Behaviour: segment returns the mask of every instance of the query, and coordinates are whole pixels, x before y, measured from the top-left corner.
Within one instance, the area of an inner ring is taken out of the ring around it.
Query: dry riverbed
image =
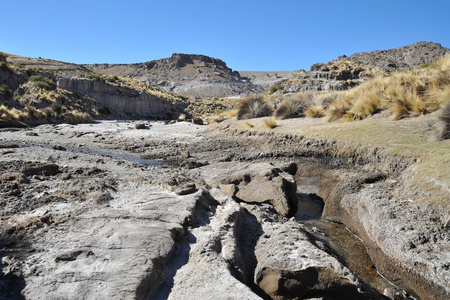
[[[384,157],[381,151],[378,158],[372,153],[358,153],[360,161],[348,148],[341,156],[336,155],[337,145],[332,139],[305,137],[293,131],[246,129],[244,123],[231,120],[217,125],[203,126],[185,122],[170,124],[159,122],[122,122],[110,121],[79,125],[63,124],[21,129],[3,129],[0,133],[0,295],[0,299],[187,299],[310,299],[314,298],[335,299],[407,299],[406,293],[425,299],[442,299],[449,295],[450,266],[449,231],[447,216],[440,206],[411,204],[403,195],[402,174],[414,165],[414,158]],[[365,242],[365,247],[354,237],[353,232]],[[380,277],[383,273],[394,285]]]

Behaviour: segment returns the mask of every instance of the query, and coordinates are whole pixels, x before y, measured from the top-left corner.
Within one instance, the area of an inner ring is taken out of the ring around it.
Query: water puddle
[[[76,153],[83,153],[93,155],[106,156],[115,159],[120,158],[140,164],[145,165],[154,166],[165,167],[169,167],[169,166],[161,162],[153,160],[141,159],[143,158],[133,156],[131,155],[115,153],[105,152],[96,151],[79,149],[66,149],[66,151]]]
[[[64,148],[64,151],[75,153],[82,153],[92,155],[104,156],[115,159],[122,159],[144,165],[152,166],[156,166],[166,168],[171,167],[159,161],[144,159],[134,156],[126,154],[120,153],[116,153],[99,151],[80,149],[70,149]],[[30,147],[48,149],[52,149],[51,147],[25,143],[16,143],[17,146],[22,147]]]

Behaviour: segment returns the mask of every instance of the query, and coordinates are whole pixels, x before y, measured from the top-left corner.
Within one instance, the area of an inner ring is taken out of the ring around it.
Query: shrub
[[[13,94],[11,89],[6,85],[1,85],[0,88],[0,98],[3,98],[5,100],[10,100]]]
[[[316,63],[314,64],[310,67],[311,72],[312,71],[319,71],[324,65],[324,63]]]
[[[439,134],[439,138],[442,140],[450,139],[450,103],[449,101],[444,107],[439,117],[439,118],[444,124],[444,125],[440,133]]]
[[[56,84],[52,79],[45,77],[41,75],[34,75],[29,78],[29,81],[33,83],[34,87],[41,89],[48,90],[46,91],[51,91],[56,89]]]
[[[184,101],[189,100],[189,97],[188,96],[184,96],[184,95],[179,94],[175,96],[178,98],[179,98],[179,99]]]
[[[283,87],[281,83],[278,83],[270,87],[269,93],[272,94],[278,91],[283,89]]]
[[[101,74],[95,73],[88,73],[86,76],[86,78],[96,81],[102,81],[103,77]]]
[[[323,116],[325,111],[323,105],[319,104],[317,104],[312,106],[311,106],[306,109],[305,114],[308,117],[315,118],[319,118]]]
[[[237,120],[256,118],[263,117],[271,115],[273,111],[270,105],[264,99],[261,95],[251,95],[244,99],[241,103],[238,109],[236,117],[237,117]]]
[[[92,122],[92,118],[88,113],[79,111],[77,110],[73,110],[69,112],[63,117],[63,118],[65,122],[70,123],[75,123],[73,124],[82,123],[88,123]]]
[[[305,94],[297,94],[293,96],[290,96],[284,99],[275,112],[275,116],[277,119],[281,119],[294,118],[303,117],[307,108],[314,100],[314,96],[310,92]]]
[[[0,68],[1,70],[9,73],[13,73],[12,69],[10,68],[6,62],[2,61],[0,63]]]
[[[109,82],[115,82],[119,80],[118,76],[114,76],[110,75],[106,77],[106,80]]]
[[[50,106],[51,109],[55,112],[59,114],[61,113],[62,108],[61,104],[60,106],[57,102],[52,102]]]

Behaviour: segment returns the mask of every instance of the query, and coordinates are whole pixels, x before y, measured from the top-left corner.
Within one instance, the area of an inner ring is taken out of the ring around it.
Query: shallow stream
[[[295,217],[297,221],[302,223],[307,226],[317,239],[321,241],[331,249],[333,255],[351,271],[355,275],[362,281],[371,286],[381,293],[387,288],[394,287],[400,290],[404,290],[409,294],[408,299],[421,299],[402,282],[391,282],[381,275],[376,269],[361,239],[342,224],[334,223],[326,221],[321,218],[324,204],[323,200],[315,194],[319,191],[316,184],[318,177],[301,177],[297,179],[299,184],[297,190],[305,193],[297,193],[298,203],[298,211]]]

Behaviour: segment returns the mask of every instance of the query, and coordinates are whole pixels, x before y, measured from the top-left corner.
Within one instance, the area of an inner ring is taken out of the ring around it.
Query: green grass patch
[[[13,94],[12,90],[6,85],[1,85],[0,88],[0,96],[5,100],[10,100]]]
[[[56,84],[52,79],[45,77],[41,75],[34,75],[29,78],[29,80],[33,85],[35,87],[39,89],[43,89],[49,91],[55,90],[56,88]]]
[[[283,85],[281,83],[277,83],[277,84],[271,86],[269,92],[271,94],[272,94],[278,91],[283,89]]]

